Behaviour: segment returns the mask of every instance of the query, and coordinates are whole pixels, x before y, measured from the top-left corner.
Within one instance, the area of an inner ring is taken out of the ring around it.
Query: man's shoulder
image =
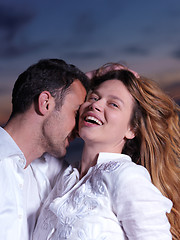
[[[20,158],[24,159],[24,156],[22,152],[18,146],[9,134],[1,127],[0,128],[0,160],[17,156],[20,156]]]

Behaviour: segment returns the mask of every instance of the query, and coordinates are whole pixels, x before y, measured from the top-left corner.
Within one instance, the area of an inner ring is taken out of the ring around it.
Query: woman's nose
[[[91,104],[89,107],[90,109],[95,110],[101,112],[103,108],[102,104],[100,100],[99,100],[97,101],[96,101],[92,103]]]

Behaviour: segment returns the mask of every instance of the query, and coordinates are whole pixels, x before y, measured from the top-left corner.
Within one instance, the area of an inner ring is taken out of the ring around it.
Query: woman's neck
[[[80,171],[80,178],[81,178],[88,172],[89,168],[95,165],[96,165],[99,152],[94,149],[94,146],[93,148],[88,146],[85,144],[83,149],[81,162]]]
[[[93,144],[89,142],[88,141],[87,145],[85,141],[84,145],[81,162],[80,171],[80,178],[81,178],[88,172],[89,168],[95,165],[96,165],[99,153],[102,152],[120,153],[121,153],[122,150],[121,147],[117,146],[112,146],[108,144],[109,145],[94,143]]]

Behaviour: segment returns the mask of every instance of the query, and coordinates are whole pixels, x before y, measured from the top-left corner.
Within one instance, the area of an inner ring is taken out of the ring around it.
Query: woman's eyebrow
[[[108,95],[109,98],[120,101],[124,106],[124,101],[120,98],[114,95]]]
[[[122,99],[117,96],[113,95],[109,95],[106,97],[110,98],[114,100],[119,100],[117,101],[122,102],[120,103],[124,105],[125,103]],[[92,91],[91,94],[93,94],[93,93],[99,96],[101,96],[100,91],[99,93],[98,89],[96,89]]]

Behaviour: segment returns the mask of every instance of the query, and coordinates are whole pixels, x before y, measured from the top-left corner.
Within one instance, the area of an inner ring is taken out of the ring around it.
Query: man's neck
[[[37,158],[39,158],[43,153],[39,140],[37,143],[38,136],[37,138],[37,134],[38,134],[36,129],[35,126],[29,125],[27,120],[27,122],[21,118],[20,118],[16,117],[18,118],[12,119],[10,120],[4,128],[16,143],[23,153],[26,159],[26,167],[34,160]]]

